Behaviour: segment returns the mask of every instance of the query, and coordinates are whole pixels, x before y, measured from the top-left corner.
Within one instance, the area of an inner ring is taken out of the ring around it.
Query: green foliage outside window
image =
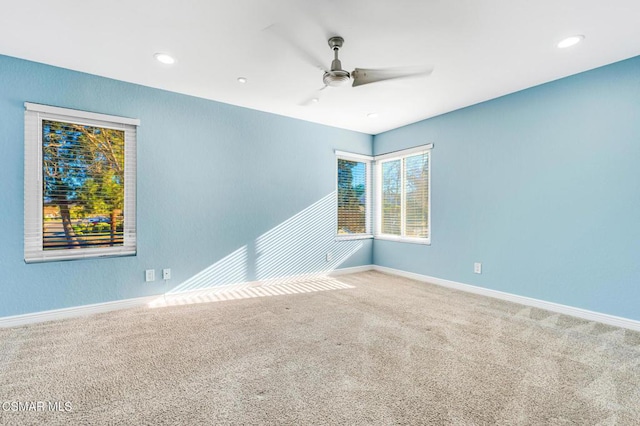
[[[359,234],[363,234],[367,232],[366,213],[366,163],[338,158],[338,235]]]
[[[93,247],[114,246],[123,245],[124,211],[124,131],[63,122],[42,120],[43,197],[43,249],[48,250]]]

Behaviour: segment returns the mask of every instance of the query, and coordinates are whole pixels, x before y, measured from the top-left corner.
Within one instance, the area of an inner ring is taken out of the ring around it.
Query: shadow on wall
[[[360,240],[342,241],[335,241],[336,221],[336,193],[332,192],[321,199],[260,236],[251,243],[241,247],[215,263],[178,285],[167,293],[169,295],[235,285],[252,282],[252,285],[268,285],[299,281],[301,274],[309,278],[326,276],[330,272],[338,267],[361,248],[363,244]],[[331,259],[327,260],[326,254],[331,253]]]

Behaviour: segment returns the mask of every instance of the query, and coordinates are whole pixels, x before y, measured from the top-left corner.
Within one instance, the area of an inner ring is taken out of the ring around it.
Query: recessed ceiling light
[[[169,65],[175,63],[175,59],[171,56],[165,53],[158,53],[154,54],[155,59],[164,64],[168,64]]]
[[[369,118],[374,118],[378,117],[378,113],[374,112],[370,113],[368,113],[367,116]]]
[[[310,100],[314,103],[320,102],[319,101],[319,99],[317,98],[313,98]]]
[[[584,35],[576,35],[564,39],[557,44],[558,49],[559,48],[566,48],[577,44],[582,41],[585,37]]]
[[[243,83],[243,84],[247,82],[247,78],[243,77],[238,77],[237,80],[239,83]]]

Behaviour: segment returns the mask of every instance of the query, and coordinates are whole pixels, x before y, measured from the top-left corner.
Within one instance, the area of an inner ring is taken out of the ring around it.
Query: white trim
[[[4,317],[0,317],[0,328],[14,327],[31,324],[77,317],[117,310],[140,306],[149,303],[159,297],[154,296],[135,298],[109,302],[78,306],[74,307],[51,310],[19,315]]]
[[[282,278],[289,280],[322,275],[335,276],[364,272],[372,270],[471,293],[547,310],[553,312],[633,330],[640,331],[640,321],[601,313],[513,294],[448,280],[377,265],[363,265],[354,267],[336,269],[324,274],[306,274]],[[5,317],[0,317],[0,328],[15,327],[30,324],[76,317],[146,305],[158,299],[163,294],[157,295],[102,303]],[[247,282],[242,284],[248,286],[254,286],[274,282],[278,279],[271,279],[260,282]]]
[[[372,191],[373,183],[373,160],[366,161],[365,176],[365,229],[370,236],[373,237],[373,221],[374,213],[372,210],[373,205],[372,200],[374,196],[374,192]]]
[[[433,149],[434,145],[433,143],[423,145],[410,148],[373,156],[375,161],[384,160],[388,158],[392,158],[411,155],[412,154],[424,152]]]
[[[374,157],[367,155],[348,152],[337,150],[334,151],[334,152],[336,156],[341,158],[348,159],[352,159],[364,161],[373,161]]]
[[[400,234],[401,238],[405,238],[406,230],[406,216],[407,212],[406,195],[406,157],[402,157],[400,160],[400,200],[401,198],[400,205]],[[383,196],[381,193],[381,199]]]
[[[630,319],[606,314],[574,307],[504,292],[434,277],[405,271],[377,265],[373,265],[373,270],[437,285],[462,291],[499,299],[523,305],[542,309],[558,313],[615,326],[633,330],[640,331],[640,321]]]
[[[413,237],[405,237],[396,235],[386,234],[378,234],[374,236],[374,238],[380,240],[392,241],[396,242],[416,244],[427,245],[431,245],[430,237],[425,238]]]
[[[51,310],[5,317],[0,317],[0,328],[16,327],[30,324],[46,322],[78,317],[147,305],[163,297],[163,293],[155,295],[87,305]],[[292,281],[300,281],[319,277],[336,276],[361,272],[368,271],[373,269],[373,265],[365,265],[361,266],[337,269],[324,273],[313,273],[282,277],[259,281],[246,282],[217,287],[221,289],[236,290],[251,287],[258,287],[264,285],[277,284],[279,280],[287,282]],[[181,293],[167,293],[167,296],[173,294],[185,294],[202,292],[202,289]]]
[[[371,234],[337,234],[334,240],[338,242],[340,241],[361,240],[369,239],[373,239],[375,237]]]
[[[337,276],[356,273],[364,272],[374,270],[375,265],[363,265],[354,267],[342,268],[336,269],[329,272],[328,276]]]
[[[374,204],[372,212],[373,224],[374,225],[373,232],[374,236],[380,234],[382,228],[381,224],[382,212],[382,204],[383,206],[382,197],[382,171],[380,162],[374,161],[373,166],[374,171],[373,174],[373,184]]]
[[[86,259],[100,258],[121,257],[136,256],[137,250],[119,251],[117,249],[111,250],[108,248],[96,248],[94,249],[77,249],[72,253],[68,253],[56,256],[54,255],[44,256],[36,258],[24,258],[24,263],[29,264],[44,263],[58,261],[70,261]],[[93,250],[91,253],[83,250]],[[55,253],[52,250],[51,253]]]
[[[432,231],[432,219],[431,214],[432,210],[432,187],[431,182],[432,182],[431,178],[432,174],[431,172],[432,168],[432,155],[433,155],[431,151],[429,151],[428,158],[428,171],[427,169],[428,175],[427,177],[428,181],[428,185],[427,189],[428,193],[428,201],[427,199],[428,207],[428,215],[427,219],[428,223],[428,230],[427,243],[425,244],[431,245]],[[430,144],[432,149],[434,144]]]
[[[137,128],[133,123],[139,124],[139,120],[36,104],[25,102],[24,176],[24,260],[26,264],[55,261],[118,256],[131,256],[137,254],[136,208]],[[123,244],[115,247],[98,247],[57,250],[43,250],[43,173],[42,124],[43,120],[49,120],[115,129],[124,133],[124,204],[123,208],[124,216]]]
[[[335,197],[336,201],[335,210],[335,218],[334,229],[336,241],[343,240],[349,240],[373,238],[373,212],[371,211],[373,194],[372,188],[373,164],[372,157],[359,154],[348,153],[343,151],[335,150],[336,159],[335,180]],[[339,160],[352,161],[365,164],[365,229],[366,233],[356,234],[338,234],[339,214],[338,208],[339,186]]]
[[[375,183],[374,187],[375,193],[375,209],[373,210],[374,218],[374,238],[384,240],[426,245],[431,245],[432,224],[431,217],[431,187],[431,173],[432,157],[431,148],[433,148],[433,144],[429,144],[374,157],[375,176]],[[405,179],[405,159],[416,154],[426,154],[428,159],[427,177],[428,185],[427,191],[428,199],[428,209],[427,213],[428,231],[427,237],[422,238],[416,237],[405,236],[406,228],[405,206],[406,202]],[[400,161],[401,213],[400,235],[382,234],[382,207],[383,203],[382,184],[382,167],[384,163],[391,162]]]
[[[140,126],[140,120],[126,117],[108,115],[104,114],[76,110],[40,104],[25,102],[24,105],[27,111],[32,111],[60,115],[92,120],[105,121],[116,123],[127,124],[136,126]]]

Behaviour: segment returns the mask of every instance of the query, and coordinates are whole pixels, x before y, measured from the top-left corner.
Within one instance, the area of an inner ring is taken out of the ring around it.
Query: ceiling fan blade
[[[357,68],[352,72],[353,82],[352,86],[354,87],[382,81],[407,78],[411,77],[428,76],[433,72],[433,69],[421,68],[397,68],[375,69],[365,69]]]
[[[310,106],[314,104],[319,102],[322,91],[328,87],[329,86],[325,85],[319,89],[313,93],[314,94],[310,96],[303,101],[298,104],[300,106]]]
[[[297,42],[295,36],[288,34],[281,24],[272,24],[261,30],[274,35],[291,48],[292,48],[296,55],[302,59],[302,60],[315,68],[326,72],[326,67],[321,59],[312,54]]]

